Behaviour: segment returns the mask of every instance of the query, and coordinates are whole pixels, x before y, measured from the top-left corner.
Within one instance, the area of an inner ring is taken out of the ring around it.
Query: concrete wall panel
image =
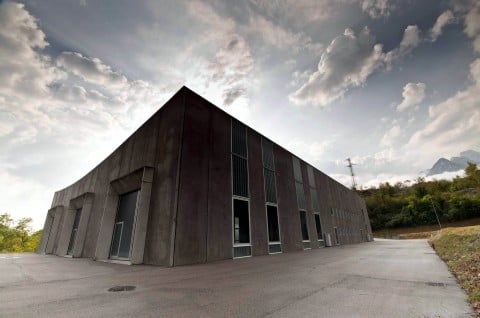
[[[213,261],[232,258],[232,201],[231,164],[231,125],[229,116],[215,109],[211,113],[211,123],[210,129],[211,133],[209,170],[208,203],[207,249],[207,261]]]
[[[207,258],[206,247],[207,221],[208,185],[209,175],[208,177],[210,137],[209,127],[210,125],[210,113],[206,107],[189,99],[186,102],[186,111],[185,111],[180,173],[180,183],[175,238],[174,265],[181,265],[205,262]]]
[[[264,187],[263,172],[263,164],[261,142],[261,135],[248,128],[247,130],[248,158],[249,184],[250,206],[250,216],[252,248],[252,255],[264,255],[268,254],[268,243],[267,230],[266,213]]]
[[[181,92],[176,95],[158,112],[151,119],[154,124],[154,132],[150,131],[149,138],[154,138],[156,143],[155,150],[155,170],[153,178],[150,210],[144,258],[144,263],[168,266],[173,264],[172,247],[172,239],[173,227],[176,205],[176,192],[178,189],[178,164],[179,152],[181,149],[181,137],[183,130],[183,120],[185,100],[184,92]],[[148,153],[154,150],[149,141]]]
[[[278,212],[282,244],[282,250],[286,252],[302,250],[302,242],[300,220],[296,196],[293,171],[292,154],[274,144],[275,169],[277,190]]]
[[[303,185],[305,194],[307,210],[307,218],[308,228],[310,243],[310,248],[318,248],[319,246],[318,242],[315,222],[313,210],[313,202],[312,202],[309,183],[307,169],[307,165],[304,161],[300,160],[302,175]]]

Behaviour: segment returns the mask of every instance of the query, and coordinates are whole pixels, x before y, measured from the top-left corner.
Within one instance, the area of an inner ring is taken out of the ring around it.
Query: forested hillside
[[[14,223],[10,215],[6,213],[0,215],[0,253],[11,252],[33,252],[37,249],[41,236],[42,230],[34,232],[30,229],[31,218],[21,218],[18,222]]]
[[[480,216],[480,171],[475,164],[469,163],[465,171],[465,177],[457,177],[451,181],[445,180],[427,181],[423,178],[418,178],[415,184],[409,186],[402,183],[392,185],[388,183],[382,184],[378,187],[359,191],[366,201],[367,206],[373,230],[388,228],[407,227],[437,223],[434,208],[437,212],[441,222],[451,222]]]

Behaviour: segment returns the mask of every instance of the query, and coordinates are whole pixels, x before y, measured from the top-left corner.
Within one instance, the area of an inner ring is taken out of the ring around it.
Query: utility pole
[[[440,221],[434,205],[434,203],[431,197],[430,198],[430,199],[434,212],[436,216],[437,220],[440,230],[442,229]]]
[[[353,169],[353,165],[356,165],[352,163],[350,158],[347,158],[346,160],[348,163],[347,167],[349,167],[352,179],[352,189],[355,190],[356,190],[357,186]]]

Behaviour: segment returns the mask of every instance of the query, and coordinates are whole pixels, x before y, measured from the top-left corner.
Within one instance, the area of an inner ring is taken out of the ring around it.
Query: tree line
[[[420,177],[410,186],[408,182],[391,185],[387,182],[376,187],[360,190],[359,193],[364,197],[368,210],[373,230],[388,228],[409,227],[421,225],[437,224],[436,211],[441,222],[452,222],[480,216],[480,171],[475,164],[469,163],[465,170],[465,177],[456,176],[452,181],[440,180],[428,181]]]
[[[17,253],[24,252],[35,252],[37,249],[41,238],[42,230],[33,232],[30,226],[32,219],[30,218],[23,218],[15,222],[8,213],[0,214],[0,253],[4,253],[13,252]]]

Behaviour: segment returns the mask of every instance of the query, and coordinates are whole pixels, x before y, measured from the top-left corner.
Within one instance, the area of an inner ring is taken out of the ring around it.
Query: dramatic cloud
[[[470,149],[474,145],[478,145],[478,136],[480,136],[480,110],[478,102],[480,99],[480,59],[476,59],[470,66],[470,71],[472,83],[468,88],[455,94],[455,95],[436,105],[430,106],[429,111],[429,120],[425,126],[413,134],[406,146],[406,150],[414,155],[420,152],[429,152],[442,154],[457,153],[466,149]]]
[[[381,146],[392,146],[393,143],[395,139],[399,136],[400,132],[401,132],[400,127],[397,123],[396,125],[392,126],[384,135],[381,140],[380,143]]]
[[[63,52],[57,57],[56,61],[57,65],[80,77],[87,82],[109,88],[123,88],[127,83],[127,79],[122,75],[112,70],[110,66],[104,64],[100,59],[96,58],[91,59],[82,55],[82,54],[74,52]]]
[[[213,97],[214,103],[221,97],[221,103],[225,106],[230,106],[236,103],[237,100],[243,99],[243,105],[246,102],[244,98],[246,96],[249,76],[254,66],[254,62],[249,45],[243,36],[239,34],[238,27],[234,20],[228,17],[221,16],[213,7],[204,3],[197,1],[187,2],[188,13],[207,27],[207,36],[203,39],[208,43],[218,45],[214,58],[209,60],[203,69],[197,70],[199,74],[198,79],[194,81],[193,88],[197,88],[199,82],[203,82],[203,87],[207,87],[208,91],[204,92],[207,98]],[[269,24],[266,20],[259,23],[264,23],[273,28],[273,24]],[[280,38],[272,40],[279,45]],[[271,32],[279,32],[278,28]],[[291,35],[287,32],[282,35]],[[204,91],[200,88],[200,92]]]
[[[322,54],[316,71],[310,75],[307,81],[293,93],[289,95],[289,100],[298,105],[308,104],[324,106],[343,96],[348,89],[363,85],[371,74],[377,70],[386,67],[388,68],[398,59],[409,53],[421,42],[420,31],[416,25],[410,25],[405,29],[403,37],[398,47],[386,53],[383,52],[383,45],[375,43],[375,38],[366,26],[357,36],[352,29],[346,29],[343,35],[336,37],[330,44]]]
[[[389,0],[363,0],[362,5],[362,10],[370,15],[370,17],[375,18],[387,17],[389,16],[392,9],[393,9],[393,5],[391,5]]]
[[[346,29],[343,35],[336,37],[329,45],[321,56],[317,71],[310,75],[306,83],[302,85],[299,89],[289,96],[290,100],[296,104],[304,104],[309,103],[323,106],[342,96],[348,88],[362,85],[370,74],[383,65],[385,56],[382,49],[382,45],[375,44],[375,39],[368,28],[364,28],[357,37],[351,29]]]
[[[430,40],[432,41],[436,41],[437,39],[442,33],[445,26],[454,22],[455,20],[453,13],[449,10],[443,12],[437,19],[434,25],[430,30],[429,32]]]
[[[224,88],[224,98],[223,103],[227,106],[232,104],[236,99],[244,94],[246,90],[246,80],[253,67],[253,60],[251,55],[249,46],[242,37],[237,34],[228,34],[223,38],[221,46],[217,52],[214,60],[208,65],[208,69],[210,72],[210,80]]]
[[[89,58],[74,52],[62,52],[53,64],[45,49],[49,44],[44,33],[33,16],[25,9],[24,5],[11,2],[2,2],[0,6],[0,147],[0,184],[10,185],[0,196],[1,208],[18,218],[27,215],[35,217],[36,213],[44,215],[49,203],[44,194],[53,193],[54,188],[66,185],[62,178],[68,177],[68,173],[59,173],[58,178],[51,179],[51,171],[72,171],[65,166],[75,161],[75,172],[70,172],[70,178],[82,171],[86,172],[104,156],[125,137],[125,132],[146,119],[166,98],[165,89],[140,81],[131,81],[97,58]],[[30,204],[19,204],[22,198],[28,197]],[[27,211],[26,206],[35,206],[34,211]]]
[[[419,104],[424,100],[425,94],[426,84],[422,83],[409,83],[404,86],[402,94],[403,98],[402,102],[396,107],[397,111],[403,111]]]
[[[22,4],[8,2],[0,3],[0,97],[3,97],[7,101],[14,97],[22,98],[41,97],[48,95],[48,85],[61,77],[61,73],[51,66],[48,57],[40,54],[36,50],[45,48],[48,44],[45,39],[45,34],[40,30],[34,17],[27,12]]]

